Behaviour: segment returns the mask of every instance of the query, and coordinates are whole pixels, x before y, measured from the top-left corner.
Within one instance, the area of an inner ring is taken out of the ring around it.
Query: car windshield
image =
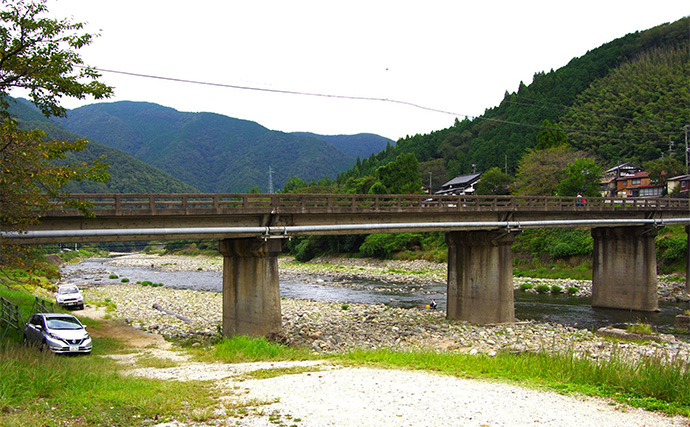
[[[47,327],[51,329],[64,330],[73,330],[82,329],[82,325],[78,322],[79,321],[75,318],[62,317],[64,318],[46,318]]]
[[[77,288],[75,287],[70,287],[68,288],[59,288],[58,291],[59,294],[66,294],[77,293],[79,292]]]

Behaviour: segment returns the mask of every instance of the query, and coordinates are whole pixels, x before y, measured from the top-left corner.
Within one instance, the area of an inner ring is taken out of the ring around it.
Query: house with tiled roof
[[[472,174],[458,176],[442,185],[441,189],[434,194],[461,195],[470,195],[474,194],[476,184],[480,181],[481,173],[476,173]]]

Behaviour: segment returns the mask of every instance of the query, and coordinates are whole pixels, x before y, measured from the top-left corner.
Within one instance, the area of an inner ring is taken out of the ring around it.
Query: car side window
[[[30,321],[31,324],[35,326],[41,326],[43,325],[42,318],[43,317],[37,316],[33,316]]]

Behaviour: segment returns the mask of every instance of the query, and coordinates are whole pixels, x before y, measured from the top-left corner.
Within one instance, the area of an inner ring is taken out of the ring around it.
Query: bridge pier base
[[[282,330],[278,266],[277,257],[281,250],[281,239],[239,238],[221,240],[219,246],[220,252],[224,256],[223,267],[223,335],[228,336],[240,335],[263,336]]]
[[[657,232],[656,228],[645,226],[635,227],[608,227],[592,228],[591,233],[594,240],[592,287],[592,307],[598,307],[645,311],[658,311],[657,280],[656,275],[657,271],[655,238]]]
[[[686,225],[685,230],[687,236],[686,263],[686,273],[685,292],[690,295],[690,226]]]
[[[446,242],[448,246],[447,311],[447,319],[463,320],[478,324],[514,322],[514,303],[512,265],[512,254],[510,246],[514,239],[515,234],[502,231],[460,231],[446,233]]]

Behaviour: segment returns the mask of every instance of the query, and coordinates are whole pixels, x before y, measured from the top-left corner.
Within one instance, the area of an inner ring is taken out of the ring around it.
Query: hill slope
[[[78,153],[70,153],[66,161],[89,161],[104,155],[109,164],[110,182],[106,183],[82,182],[71,182],[65,190],[75,193],[84,192],[93,193],[97,192],[132,193],[169,193],[198,192],[195,188],[154,167],[147,164],[119,150],[91,141],[87,149]],[[64,140],[76,140],[84,137],[70,132],[53,121],[46,118],[29,102],[22,99],[17,99],[10,103],[10,113],[18,119],[22,127],[26,128],[43,130],[49,139]]]
[[[596,156],[604,168],[621,161],[641,162],[658,158],[663,150],[668,150],[669,136],[675,141],[675,155],[683,155],[684,145],[683,125],[690,124],[690,62],[688,58],[690,31],[690,17],[659,26],[649,30],[629,34],[592,50],[555,71],[536,73],[530,86],[521,83],[515,93],[506,92],[503,102],[474,119],[456,120],[455,126],[424,135],[415,135],[399,140],[395,146],[363,161],[361,166],[338,176],[338,183],[350,177],[372,175],[376,168],[393,160],[401,153],[415,153],[425,178],[433,170],[434,186],[438,186],[437,175],[446,180],[458,175],[486,171],[492,167],[507,168],[509,173],[514,174],[523,155],[536,145],[536,137],[544,122],[558,123],[565,129],[572,146]]]
[[[269,130],[256,123],[211,113],[186,113],[152,103],[130,102],[117,102],[88,105],[69,111],[67,118],[59,121],[65,128],[111,147],[120,149],[141,160],[173,175],[204,192],[246,192],[256,185],[262,192],[267,190],[269,166],[274,171],[273,180],[275,188],[281,188],[293,175],[305,180],[320,179],[326,176],[334,177],[355,163],[355,157],[348,156],[321,137],[308,134],[291,134]]]

